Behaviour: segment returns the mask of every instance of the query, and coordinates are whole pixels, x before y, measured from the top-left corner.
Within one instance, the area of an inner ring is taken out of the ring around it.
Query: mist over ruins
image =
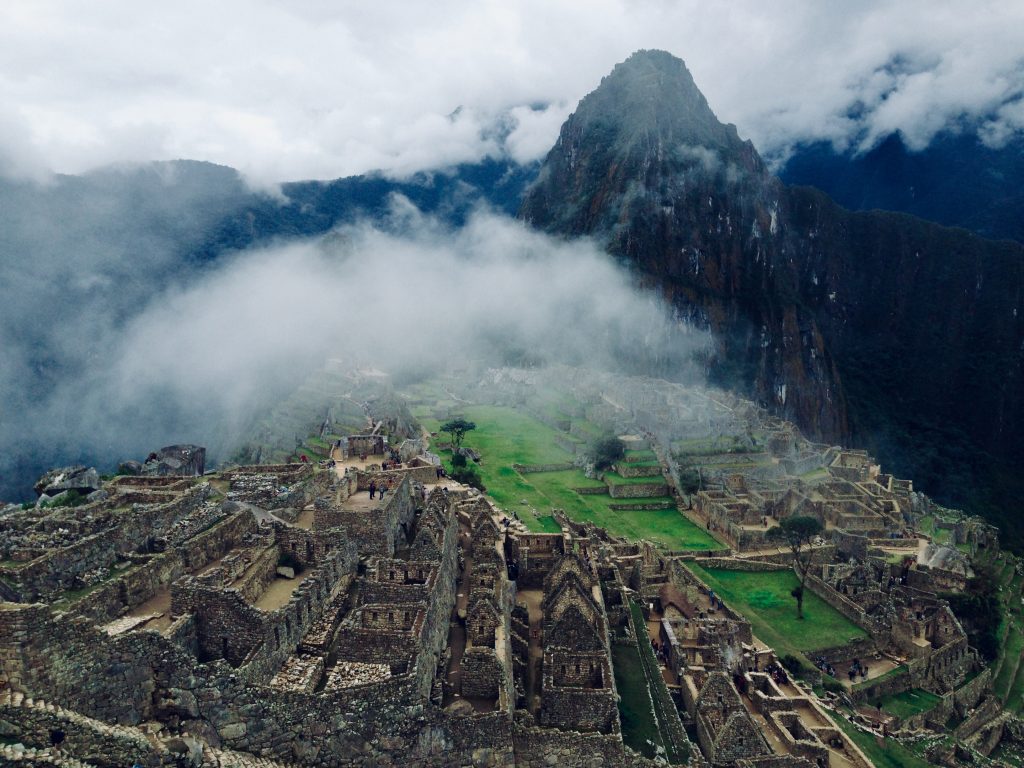
[[[794,768],[1021,766],[1024,759],[1024,518],[1024,247],[1021,242],[1020,10],[1011,5],[929,8],[933,29],[896,3],[842,11],[796,2],[785,20],[743,1],[730,13],[692,3],[650,9],[612,0],[591,14],[559,2],[550,9],[560,48],[534,30],[527,10],[442,6],[432,11],[285,9],[262,1],[209,28],[239,30],[215,47],[175,14],[109,7],[133,35],[108,36],[103,13],[87,20],[73,7],[1,9],[0,93],[16,108],[0,115],[0,342],[0,657],[0,765],[81,768],[311,768],[388,766]],[[17,55],[38,68],[35,91],[15,74]],[[32,52],[43,39],[55,54],[45,67]]]

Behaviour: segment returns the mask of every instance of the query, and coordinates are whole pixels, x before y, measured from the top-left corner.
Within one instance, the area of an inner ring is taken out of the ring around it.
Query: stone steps
[[[36,709],[69,721],[100,734],[131,740],[160,752],[166,752],[166,747],[161,743],[155,742],[139,729],[126,726],[105,723],[72,710],[69,710],[41,699],[34,699],[20,692],[5,689],[0,694],[0,707]]]
[[[18,744],[12,745],[0,745],[0,765],[16,765],[20,763],[36,766],[49,764],[61,768],[94,768],[93,764],[84,762],[74,758],[63,755],[51,748],[37,749]]]
[[[203,768],[294,768],[295,764],[278,762],[269,758],[258,757],[250,754],[219,748],[204,746]]]

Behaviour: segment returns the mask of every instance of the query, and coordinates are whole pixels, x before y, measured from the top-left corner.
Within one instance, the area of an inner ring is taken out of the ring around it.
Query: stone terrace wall
[[[662,469],[660,465],[630,463],[628,459],[624,462],[617,463],[615,467],[617,473],[622,477],[627,478],[650,477],[662,477]]]
[[[405,474],[396,487],[391,489],[382,507],[366,510],[350,510],[338,507],[323,498],[318,498],[315,503],[313,526],[314,532],[339,526],[344,527],[348,536],[356,543],[359,553],[365,555],[372,554],[390,556],[394,555],[396,547],[404,542],[407,531],[415,518],[415,504],[410,494],[410,478]]]
[[[199,569],[228,552],[247,534],[256,530],[257,522],[248,510],[235,514],[181,546],[153,557],[147,562],[106,584],[75,602],[69,610],[73,615],[87,618],[97,623],[105,623],[118,617],[154,596],[161,589],[168,588],[171,583],[189,571]]]
[[[658,483],[616,484],[609,484],[608,489],[609,495],[613,498],[648,498],[668,495],[668,487],[666,483],[662,482]]]
[[[522,474],[564,471],[573,469],[576,466],[571,462],[557,462],[559,463],[525,465],[523,464],[513,464],[513,469]]]
[[[966,716],[969,710],[974,709],[983,697],[991,690],[992,682],[992,667],[987,667],[972,680],[948,695],[952,700],[952,705],[960,716]]]
[[[235,514],[181,546],[153,557],[147,562],[77,601],[69,610],[74,615],[88,618],[97,623],[104,623],[116,618],[149,599],[187,572],[199,569],[228,552],[246,535],[256,530],[257,524],[253,515],[246,510]]]
[[[813,575],[809,575],[806,581],[807,588],[856,625],[867,632],[875,639],[883,643],[888,641],[889,627],[880,619],[868,615],[853,601],[837,592],[819,578]]]
[[[748,572],[771,572],[791,570],[791,566],[758,559],[723,557],[698,558],[699,566],[706,568]]]
[[[270,613],[259,610],[250,604],[239,589],[206,586],[196,578],[184,578],[174,583],[171,592],[173,615],[195,613],[198,645],[202,658],[213,659],[224,658],[235,667],[245,664],[247,679],[262,683],[267,682],[295,649],[307,631],[320,617],[337,583],[346,575],[354,571],[356,564],[356,555],[352,547],[335,553],[320,564],[295,590],[287,604]]]
[[[110,568],[120,555],[134,551],[150,539],[162,537],[175,523],[205,502],[211,492],[209,485],[204,483],[190,489],[179,498],[167,504],[152,506],[135,506],[128,510],[116,513],[109,529],[87,537],[72,546],[53,551],[10,573],[17,580],[16,588],[24,601],[57,599],[63,591],[73,588],[77,577],[91,571]]]
[[[382,482],[386,482],[390,489],[396,489],[403,478],[408,477],[412,482],[428,484],[437,482],[437,476],[435,467],[431,465],[418,467],[405,467],[397,469],[370,471],[359,470],[356,475],[357,479],[357,490],[368,490],[370,482],[374,482],[379,487]]]
[[[619,735],[585,734],[525,726],[515,722],[513,726],[513,738],[515,749],[515,763],[518,768],[550,768],[556,764],[560,768],[592,768],[597,765],[603,768],[654,768],[657,764],[625,748]]]
[[[461,692],[463,696],[490,699],[496,699],[499,695],[499,690],[505,684],[503,668],[493,648],[473,647],[466,649],[461,661]]]
[[[12,698],[9,691],[0,702],[0,719],[4,724],[4,735],[34,746],[50,746],[53,732],[64,734],[60,748],[66,754],[87,757],[90,764],[107,768],[120,768],[141,763],[145,768],[175,764],[173,756],[150,743],[141,732],[122,727],[111,726],[70,711],[38,701],[30,705],[26,701],[16,704],[20,694]]]
[[[897,668],[898,671],[883,676],[854,686],[850,694],[852,699],[856,702],[874,702],[881,698],[901,693],[914,687],[911,676],[905,669]]]
[[[504,712],[459,719],[425,705],[410,674],[380,685],[318,694],[272,690],[247,681],[247,669],[234,670],[221,661],[200,665],[182,649],[156,632],[132,632],[113,638],[81,622],[51,618],[46,606],[6,606],[0,610],[0,641],[14,652],[2,660],[7,679],[36,696],[66,703],[72,709],[109,722],[137,723],[158,717],[181,716],[216,734],[228,748],[249,751],[312,768],[327,765],[368,767],[399,762],[411,768],[492,761],[495,765],[511,766],[511,719]]]
[[[288,464],[269,464],[247,465],[235,467],[226,471],[221,474],[222,478],[226,479],[230,482],[240,475],[265,474],[272,474],[276,476],[280,484],[291,484],[313,473],[313,465],[308,463],[292,463]]]

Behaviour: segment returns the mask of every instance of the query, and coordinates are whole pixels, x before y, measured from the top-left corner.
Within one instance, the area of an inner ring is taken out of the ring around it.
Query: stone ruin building
[[[809,443],[786,424],[731,396],[575,371],[565,373],[581,413],[631,433],[630,448],[658,456],[636,475],[668,488],[680,512],[724,541],[720,551],[668,553],[646,542],[623,540],[554,511],[558,532],[531,532],[475,491],[441,479],[425,440],[409,438],[393,449],[378,430],[339,441],[331,462],[238,466],[211,473],[182,460],[179,473],[133,471],[103,482],[82,467],[49,476],[43,490],[77,482],[91,494],[80,507],[6,508],[0,519],[0,724],[0,759],[28,765],[257,766],[654,766],[624,741],[618,660],[642,667],[660,740],[659,759],[668,763],[747,768],[867,767],[870,762],[834,719],[839,702],[864,709],[879,697],[921,688],[942,699],[934,710],[904,722],[862,719],[862,728],[940,729],[949,717],[963,718],[964,737],[986,754],[1015,727],[993,709],[990,678],[943,594],[963,590],[973,574],[965,552],[998,552],[998,534],[978,518],[941,519],[946,544],[929,540],[920,522],[938,510],[908,482],[885,475],[867,454]],[[865,638],[814,653],[808,681],[824,685],[831,669],[841,690],[820,697],[795,680],[744,617],[715,595],[686,565],[739,570],[788,570],[791,557],[768,540],[765,533],[793,514],[814,516],[823,526],[806,587],[865,632]],[[696,441],[707,454],[696,493],[681,492],[678,439]],[[528,401],[533,372],[496,377],[498,392]],[[842,687],[853,659],[870,659],[871,676]],[[736,436],[725,442],[694,436],[717,430]]]

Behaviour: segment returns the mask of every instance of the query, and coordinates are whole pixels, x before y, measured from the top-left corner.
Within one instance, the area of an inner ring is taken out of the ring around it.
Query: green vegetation
[[[689,758],[689,752],[684,744],[677,743],[672,737],[673,732],[670,723],[670,718],[678,718],[678,713],[665,685],[659,665],[647,636],[646,623],[640,604],[634,601],[629,605],[637,640],[637,647],[660,732],[666,736],[663,740],[670,764],[685,764]]]
[[[39,505],[41,509],[57,508],[64,507],[75,507],[83,505],[87,503],[87,494],[75,489],[70,489]]]
[[[616,686],[620,696],[619,710],[622,727],[623,741],[631,748],[649,758],[655,757],[657,746],[664,746],[657,726],[643,666],[635,643],[633,644],[612,644],[612,655]]]
[[[467,432],[476,429],[476,424],[463,418],[453,418],[440,425],[439,431],[450,434],[453,454],[459,456],[462,443]]]
[[[459,410],[464,417],[477,423],[473,443],[475,448],[484,458],[484,463],[495,458],[499,464],[547,464],[569,461],[573,457],[553,442],[559,432],[533,418],[511,408],[490,406],[468,406]],[[428,417],[419,417],[425,428],[435,432],[440,431],[440,420]]]
[[[612,433],[606,433],[591,444],[588,450],[588,454],[593,460],[596,468],[600,470],[607,469],[625,456],[625,446],[622,440]]]
[[[468,406],[459,409],[463,417],[476,423],[473,446],[483,456],[479,468],[481,482],[495,501],[510,512],[516,512],[527,527],[538,532],[555,532],[559,530],[550,515],[550,509],[561,509],[573,520],[593,522],[615,535],[636,539],[645,538],[669,550],[707,550],[720,548],[722,544],[709,533],[686,518],[674,508],[658,510],[614,510],[610,505],[628,503],[630,499],[613,499],[606,495],[579,495],[573,488],[600,488],[604,483],[586,477],[579,469],[537,473],[518,473],[513,465],[540,465],[572,462],[573,456],[554,442],[561,433],[529,416],[508,407],[490,406]],[[418,416],[426,429],[438,431],[441,421],[430,416]],[[453,470],[450,450],[438,450],[449,470]],[[635,501],[639,503],[673,502],[668,496]],[[651,478],[638,478],[622,482],[651,482]]]
[[[796,655],[823,648],[835,646],[868,636],[863,631],[810,591],[804,597],[804,620],[798,619],[792,610],[792,591],[799,583],[793,571],[750,572],[703,568],[694,562],[688,562],[687,566],[721,596],[726,603],[750,620],[755,633],[782,655],[787,653]]]
[[[913,689],[897,694],[891,695],[883,698],[880,703],[882,711],[895,716],[901,719],[905,719],[931,710],[941,701],[941,697],[921,689]]]
[[[1011,628],[1002,647],[1002,657],[994,682],[994,693],[1005,703],[1008,699],[1021,662],[1021,655],[1024,650],[1024,634]]]
[[[976,647],[986,660],[991,661],[997,658],[999,650],[998,632],[1003,617],[998,592],[1000,585],[992,568],[975,563],[975,577],[968,582],[966,591],[962,593],[946,593],[940,596],[949,601],[951,609],[964,626],[971,644]]]
[[[486,491],[486,487],[483,482],[480,471],[475,464],[470,463],[466,463],[465,457],[458,454],[452,457],[452,467],[449,474],[454,480],[482,491]]]
[[[857,728],[844,717],[837,714],[834,718],[838,725],[862,751],[877,768],[930,768],[931,764],[924,758],[916,754],[910,749],[894,739],[886,738],[880,745],[874,735],[862,731]]]
[[[791,592],[797,603],[797,618],[802,620],[805,585],[810,569],[811,559],[813,555],[811,548],[812,541],[822,530],[822,525],[816,518],[808,516],[792,516],[782,520],[778,526],[768,531],[767,539],[788,546],[793,554],[793,563],[799,578],[798,582]]]

